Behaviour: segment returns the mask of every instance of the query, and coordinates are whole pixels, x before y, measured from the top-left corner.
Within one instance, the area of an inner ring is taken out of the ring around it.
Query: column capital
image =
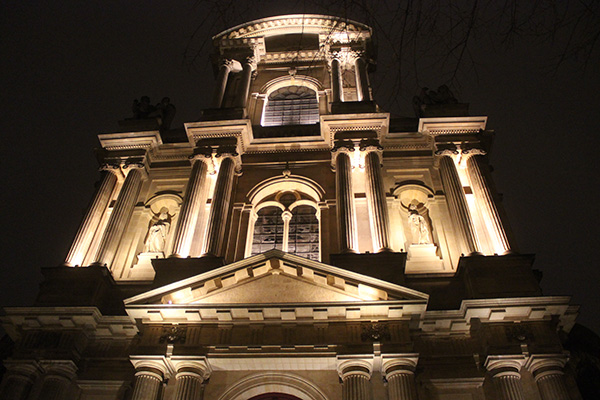
[[[257,68],[257,57],[253,55],[252,55],[244,58],[243,63],[243,65],[248,65],[251,67],[252,71],[255,71]]]
[[[292,214],[289,210],[286,210],[282,212],[282,219],[285,221],[290,221],[293,215]]]
[[[353,154],[355,151],[355,144],[350,140],[343,140],[339,139],[334,141],[334,145],[331,150],[332,155],[331,162],[331,167],[335,172],[336,166],[336,160],[339,154],[347,154],[350,158],[352,167],[354,167],[352,160],[353,160]]]
[[[434,151],[435,156],[441,157],[445,156],[452,157],[457,155],[460,154],[460,153],[456,147],[452,148],[445,147],[447,148],[438,148]]]
[[[484,366],[494,377],[498,377],[510,375],[516,375],[520,376],[519,372],[525,363],[526,359],[525,355],[492,355],[487,357]]]
[[[69,360],[41,360],[39,363],[40,368],[47,374],[55,375],[69,380],[74,378],[78,369],[76,365],[73,361]]]
[[[221,58],[219,61],[219,67],[227,68],[227,69],[231,71],[234,67],[235,62],[233,59],[229,58]]]
[[[336,139],[333,146],[331,150],[332,153],[341,152],[354,152],[356,147],[353,141],[352,140],[344,139]]]
[[[461,154],[464,156],[469,156],[482,155],[486,155],[487,153],[484,149],[476,147],[472,147],[462,148],[461,146]]]
[[[168,374],[168,369],[165,363],[164,358],[155,358],[139,356],[131,356],[130,361],[133,365],[136,370],[135,376],[146,375],[154,377],[162,381],[164,377]]]
[[[114,174],[118,177],[122,177],[121,171],[120,168],[120,164],[116,163],[102,163],[99,167],[99,171],[106,171],[110,172]]]
[[[366,153],[371,152],[382,152],[383,148],[380,143],[378,139],[372,138],[368,138],[370,139],[362,139],[359,144],[359,150]]]
[[[26,360],[17,359],[19,360],[12,359],[7,360],[3,360],[3,364],[6,369],[8,373],[19,375],[32,379],[40,375],[44,372],[42,366],[35,360],[28,359]]]
[[[145,163],[142,161],[136,161],[132,162],[125,162],[122,167],[123,172],[127,175],[132,171],[134,170],[138,170],[141,172],[142,176],[142,180],[143,180],[147,179],[148,175]]]
[[[370,379],[373,371],[373,356],[366,355],[364,356],[337,356],[337,371],[341,379],[343,380],[349,376],[354,375],[360,375]]]
[[[385,378],[389,380],[390,377],[399,374],[414,374],[419,358],[419,354],[383,354],[382,357],[382,371],[384,374]]]
[[[212,373],[212,369],[204,357],[191,359],[187,357],[171,357],[169,360],[173,368],[176,373],[175,377],[178,378],[184,376],[191,376],[199,378],[203,381],[208,379]]]
[[[536,381],[546,376],[551,375],[564,374],[563,369],[569,359],[567,354],[562,354],[534,354],[527,359],[525,366],[533,375]]]

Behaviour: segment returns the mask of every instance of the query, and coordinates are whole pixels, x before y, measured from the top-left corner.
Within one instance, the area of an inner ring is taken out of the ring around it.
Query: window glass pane
[[[316,92],[304,86],[289,86],[276,90],[270,94],[264,112],[262,126],[300,125],[315,124],[319,122],[319,110]]]
[[[292,217],[290,221],[288,240],[288,252],[314,260],[319,260],[319,223],[316,217],[316,210],[309,206],[297,206],[292,212]]]
[[[283,238],[283,221],[281,216],[282,212],[278,207],[265,207],[258,212],[258,217],[254,226],[254,235],[252,245],[252,255],[259,254],[274,248],[282,250]]]

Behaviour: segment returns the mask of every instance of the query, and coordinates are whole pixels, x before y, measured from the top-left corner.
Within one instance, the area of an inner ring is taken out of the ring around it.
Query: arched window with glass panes
[[[294,191],[278,192],[257,207],[254,216],[254,222],[251,232],[252,236],[251,245],[251,255],[259,254],[272,249],[277,249],[313,260],[320,261],[320,242],[319,213],[315,203],[306,199],[299,193]]]
[[[261,125],[267,127],[271,126],[294,125],[307,125],[319,123],[319,108],[317,94],[315,91],[305,86],[290,85],[276,90],[270,93],[267,99],[264,110]]]

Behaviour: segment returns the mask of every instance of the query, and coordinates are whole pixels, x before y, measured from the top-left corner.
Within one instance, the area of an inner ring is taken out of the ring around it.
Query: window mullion
[[[289,229],[290,221],[292,217],[292,215],[290,211],[287,210],[282,213],[283,224],[284,222],[283,236],[282,251],[287,252],[288,252],[289,236]]]

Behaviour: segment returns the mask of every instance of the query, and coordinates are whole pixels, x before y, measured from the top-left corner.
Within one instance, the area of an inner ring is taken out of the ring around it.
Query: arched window
[[[257,218],[255,222],[254,227],[252,246],[252,255],[260,254],[271,249],[276,249],[283,250],[284,223],[282,217],[282,211],[280,208],[273,206],[269,206],[261,209],[257,212]]]
[[[305,86],[297,86],[293,85],[280,88],[274,91],[269,95],[264,109],[262,121],[262,126],[301,125],[315,124],[319,122],[319,107],[316,92]]]
[[[291,174],[286,170],[282,176],[269,178],[256,185],[247,195],[252,204],[253,209],[248,231],[245,253],[246,257],[262,253],[272,249],[277,249],[313,260],[320,261],[321,257],[320,236],[320,213],[319,202],[323,201],[324,190],[315,182],[307,178]]]

